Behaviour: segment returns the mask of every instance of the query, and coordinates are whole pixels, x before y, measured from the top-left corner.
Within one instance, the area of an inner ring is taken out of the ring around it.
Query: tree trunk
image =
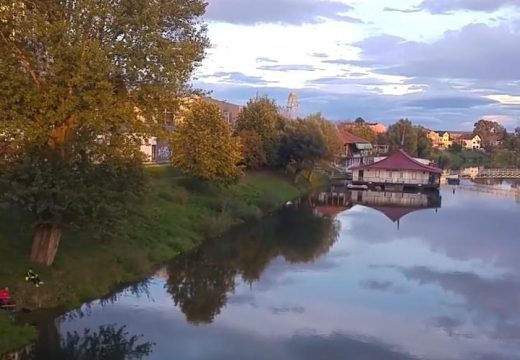
[[[34,230],[31,254],[31,261],[51,266],[54,261],[58,248],[62,234],[62,230],[60,226],[55,224],[43,224],[41,225],[37,225]]]
[[[311,167],[308,174],[308,178],[307,179],[310,184],[312,184],[312,179],[314,168],[315,167]]]

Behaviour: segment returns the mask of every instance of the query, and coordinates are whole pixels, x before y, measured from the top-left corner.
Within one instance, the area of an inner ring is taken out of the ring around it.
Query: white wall
[[[146,159],[147,163],[152,161],[153,150],[152,146],[157,145],[157,139],[156,137],[152,137],[147,139],[143,139],[143,141],[140,147],[141,152],[146,155]]]
[[[378,183],[412,184],[429,184],[430,176],[428,172],[416,171],[395,171],[377,170],[374,169],[370,170],[364,170],[364,174],[362,179],[359,178],[359,170],[353,170],[353,181],[360,181]]]

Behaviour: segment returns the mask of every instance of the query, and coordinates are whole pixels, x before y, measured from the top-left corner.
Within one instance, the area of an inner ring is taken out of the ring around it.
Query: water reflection
[[[149,356],[153,351],[154,343],[142,341],[142,335],[132,335],[126,330],[126,326],[111,325],[101,325],[96,329],[86,328],[81,333],[77,331],[68,332],[61,336],[58,329],[60,323],[52,321],[47,323],[40,328],[40,335],[33,352],[26,359],[30,359],[77,360],[134,360],[143,359]]]
[[[184,360],[234,359],[257,360],[263,359],[284,360],[337,359],[403,360],[420,359],[436,360],[497,359],[520,360],[520,222],[520,207],[513,199],[468,190],[461,186],[454,194],[449,186],[443,193],[413,194],[346,191],[334,188],[311,196],[256,224],[243,227],[224,237],[206,243],[196,251],[171,263],[155,277],[116,295],[83,307],[83,314],[58,319],[61,335],[109,323],[127,327],[129,333],[144,333],[143,341],[152,341],[157,344],[147,358],[160,360],[172,358]]]
[[[331,218],[314,216],[311,208],[304,202],[294,209],[285,209],[277,216],[271,217],[257,225],[248,229],[244,228],[229,234],[224,243],[219,238],[208,242],[195,252],[170,264],[167,268],[169,274],[166,286],[174,301],[181,309],[189,322],[196,324],[211,323],[227,301],[228,293],[233,293],[237,275],[246,283],[258,281],[266,268],[273,259],[281,257],[289,263],[309,263],[327,252],[338,238],[339,223]]]

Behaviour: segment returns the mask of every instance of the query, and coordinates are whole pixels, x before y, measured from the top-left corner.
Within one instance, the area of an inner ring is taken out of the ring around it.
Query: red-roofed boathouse
[[[442,170],[436,167],[419,162],[402,150],[399,150],[382,160],[371,164],[358,166],[351,168],[353,175],[352,183],[355,185],[366,185],[371,188],[380,188],[383,190],[396,190],[415,189],[419,188],[426,189],[439,189]]]

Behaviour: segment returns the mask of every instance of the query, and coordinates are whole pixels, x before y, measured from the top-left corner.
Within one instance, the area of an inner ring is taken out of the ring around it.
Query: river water
[[[303,199],[256,224],[239,228],[223,237],[209,241],[196,251],[169,264],[147,281],[135,285],[109,298],[93,302],[44,326],[36,350],[38,359],[71,359],[244,360],[332,360],[336,359],[369,360],[420,359],[520,360],[520,200],[446,186],[439,194],[399,194],[363,192],[337,193],[331,190]]]

